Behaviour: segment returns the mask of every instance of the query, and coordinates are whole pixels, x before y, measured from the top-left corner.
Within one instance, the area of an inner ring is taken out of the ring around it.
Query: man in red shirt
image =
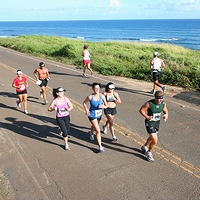
[[[28,114],[27,107],[27,90],[26,88],[28,87],[28,83],[26,77],[22,76],[22,72],[21,70],[17,70],[17,77],[13,80],[12,87],[16,88],[16,92],[18,96],[17,106],[20,107],[21,107],[21,103],[23,102],[24,108],[24,113],[27,114]]]

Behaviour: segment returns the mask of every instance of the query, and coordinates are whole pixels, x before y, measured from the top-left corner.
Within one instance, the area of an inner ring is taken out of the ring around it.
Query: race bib
[[[152,121],[159,121],[160,119],[161,113],[155,113],[154,112]]]
[[[25,90],[25,85],[23,84],[24,85],[20,85],[20,89],[21,91]]]
[[[102,115],[102,109],[100,110],[95,110],[95,117],[98,117]]]
[[[68,113],[67,112],[65,108],[61,108],[63,109],[59,109],[59,113],[60,115],[64,115]]]

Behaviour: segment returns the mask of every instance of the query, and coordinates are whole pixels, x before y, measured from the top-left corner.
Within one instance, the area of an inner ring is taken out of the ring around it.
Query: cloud
[[[110,0],[110,2],[109,7],[112,8],[120,8],[121,6],[121,4],[119,0]]]
[[[196,10],[200,10],[200,3],[196,0],[180,0],[175,4],[175,8],[183,11],[189,11]]]

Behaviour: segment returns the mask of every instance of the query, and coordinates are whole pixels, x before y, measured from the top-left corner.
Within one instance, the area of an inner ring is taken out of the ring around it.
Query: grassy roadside
[[[200,87],[200,51],[192,50],[177,46],[166,44],[140,43],[120,42],[116,41],[98,42],[89,42],[64,38],[60,37],[35,35],[29,36],[22,36],[24,35],[14,38],[0,38],[0,45],[9,48],[31,55],[50,59],[71,65],[75,65],[80,69],[82,66],[82,61],[81,52],[84,44],[88,44],[91,57],[91,66],[93,70],[101,74],[119,76],[152,82],[152,77],[151,72],[149,67],[149,63],[152,58],[152,54],[154,51],[158,51],[160,56],[164,61],[166,66],[163,70],[163,73],[160,82],[164,84],[182,87],[186,89],[194,90]]]
[[[0,200],[5,200],[9,199],[8,194],[8,185],[7,180],[4,176],[3,177],[1,173],[0,175]]]

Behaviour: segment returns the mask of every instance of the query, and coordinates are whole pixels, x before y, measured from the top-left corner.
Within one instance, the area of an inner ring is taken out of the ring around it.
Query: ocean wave
[[[75,38],[84,40],[86,38],[82,36],[76,36],[78,37],[73,37]]]
[[[19,37],[16,35],[12,35],[10,36],[0,36],[0,38],[4,38],[13,37]]]
[[[174,38],[162,38],[160,39],[139,39],[140,41],[149,42],[154,42],[159,41],[157,42],[162,41],[175,41],[180,39]]]

